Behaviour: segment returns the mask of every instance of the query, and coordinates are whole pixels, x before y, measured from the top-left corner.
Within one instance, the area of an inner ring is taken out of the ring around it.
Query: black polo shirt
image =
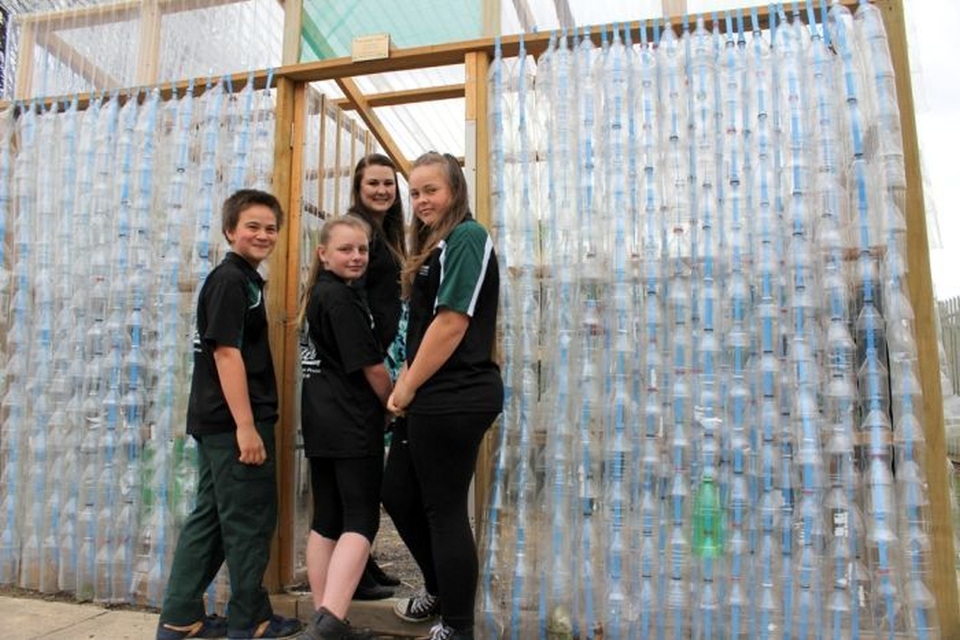
[[[498,264],[490,237],[482,226],[471,218],[458,225],[433,251],[416,276],[411,294],[409,322],[407,334],[407,362],[414,362],[426,330],[438,311],[444,308],[466,314],[471,318],[465,335],[449,359],[418,390],[408,410],[412,413],[425,414],[501,411],[503,404],[503,384],[499,369],[492,357],[496,334],[499,287]]]
[[[343,458],[382,455],[384,444],[384,408],[364,375],[364,367],[382,363],[384,356],[373,330],[373,320],[357,286],[349,286],[332,272],[322,271],[310,295],[306,313],[310,346],[302,356],[303,379],[301,401],[301,423],[305,452],[308,457],[328,457]]]
[[[201,287],[197,305],[197,322],[193,345],[194,365],[187,415],[187,433],[197,435],[236,431],[236,426],[223,393],[213,354],[216,345],[239,347],[244,364],[251,407],[256,422],[275,422],[278,416],[278,401],[276,381],[268,337],[268,325],[263,289],[264,281],[255,268],[237,254],[229,252],[218,266],[212,270]]]
[[[396,337],[401,313],[401,300],[400,277],[401,265],[389,247],[383,235],[374,221],[370,217],[355,209],[351,209],[349,214],[359,217],[367,222],[373,230],[369,248],[369,263],[366,271],[359,284],[365,293],[367,303],[374,320],[375,332],[382,348],[386,351]]]

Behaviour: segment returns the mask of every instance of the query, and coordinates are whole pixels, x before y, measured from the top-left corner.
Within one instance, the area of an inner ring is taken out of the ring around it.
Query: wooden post
[[[465,109],[466,129],[464,173],[468,183],[471,209],[479,222],[489,229],[491,223],[489,151],[489,134],[487,116],[487,78],[490,58],[486,52],[470,52],[465,55]],[[475,471],[474,490],[474,520],[479,525],[484,519],[484,510],[491,481],[492,448],[497,439],[492,435],[496,429],[490,429],[481,447]]]
[[[30,97],[32,90],[34,59],[34,49],[37,24],[30,20],[21,20],[20,40],[16,74],[15,95],[17,99],[26,99]]]
[[[920,161],[903,6],[903,0],[877,0],[875,4],[883,14],[895,74],[900,113],[907,186],[904,212],[907,224],[907,281],[915,318],[915,328],[923,401],[923,421],[927,452],[926,472],[930,505],[932,553],[930,587],[937,601],[941,638],[960,638],[960,625],[954,543],[945,456],[946,448],[935,314],[935,304],[932,283]]]
[[[281,77],[277,84],[275,148],[274,152],[273,191],[283,207],[286,216],[277,245],[269,261],[269,284],[267,288],[267,300],[270,317],[270,338],[279,391],[279,419],[277,427],[277,453],[279,506],[278,525],[271,551],[271,561],[265,577],[265,586],[273,593],[293,580],[295,568],[293,559],[295,530],[294,522],[293,477],[297,421],[296,369],[298,365],[297,332],[296,322],[299,282],[302,151],[305,85]]]
[[[336,113],[335,140],[335,150],[333,167],[334,173],[333,191],[334,195],[333,201],[333,205],[329,213],[332,215],[340,215],[340,201],[341,182],[340,177],[342,169],[341,165],[342,155],[343,119],[343,112],[337,108]]]
[[[481,13],[482,33],[484,37],[493,37],[500,34],[501,0],[481,0]]]
[[[359,145],[359,133],[356,120],[350,119],[350,161],[348,166],[351,171],[359,160],[357,153]],[[351,197],[352,195],[352,187],[351,189]]]
[[[161,11],[157,0],[144,0],[141,6],[139,29],[139,44],[134,84],[141,86],[151,86],[156,84],[159,74],[159,63],[161,32]]]
[[[687,4],[686,0],[661,0],[662,14],[665,17],[681,16],[687,13]]]
[[[318,211],[324,215],[326,214],[324,199],[326,194],[326,170],[327,172],[325,149],[326,151],[327,127],[327,116],[328,106],[327,97],[321,93],[320,99],[319,116],[320,114],[319,131],[318,160],[317,166],[318,182],[317,203]]]
[[[282,47],[282,65],[292,65],[300,62],[300,53],[302,18],[302,0],[285,0],[283,4],[284,12],[284,27]]]

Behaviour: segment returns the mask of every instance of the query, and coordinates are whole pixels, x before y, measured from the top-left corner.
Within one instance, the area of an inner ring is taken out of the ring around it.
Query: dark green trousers
[[[196,506],[185,522],[177,543],[159,621],[176,625],[190,625],[205,616],[203,594],[225,560],[229,573],[231,592],[228,608],[228,625],[231,630],[249,629],[272,616],[271,603],[262,583],[269,557],[271,539],[277,523],[277,497],[274,425],[257,425],[267,453],[267,460],[262,466],[240,464],[236,433],[198,436],[198,480]]]

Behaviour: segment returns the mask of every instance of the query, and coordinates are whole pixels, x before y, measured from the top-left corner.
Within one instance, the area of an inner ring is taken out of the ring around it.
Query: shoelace
[[[419,616],[427,614],[432,612],[436,604],[437,598],[428,593],[421,593],[414,597],[409,606],[409,611],[413,614]]]
[[[454,632],[453,628],[446,625],[442,622],[440,622],[431,627],[430,633],[430,640],[446,640],[452,636]]]

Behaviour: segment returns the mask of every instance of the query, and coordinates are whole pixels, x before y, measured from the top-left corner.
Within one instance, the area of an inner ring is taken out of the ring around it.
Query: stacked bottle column
[[[621,637],[854,638],[869,635],[939,637],[929,583],[930,538],[921,401],[912,313],[905,288],[903,161],[891,68],[878,9],[865,3],[855,12],[811,4],[771,12],[771,29],[762,31],[752,10],[747,34],[743,14],[685,18],[680,26],[656,23],[634,43],[615,26],[590,42],[584,34],[554,34],[542,59],[509,82],[491,75],[491,113],[501,118],[490,144],[502,160],[491,163],[495,193],[540,192],[538,211],[507,204],[496,209],[497,244],[507,256],[532,222],[542,241],[533,289],[540,290],[539,310],[516,311],[530,285],[522,265],[503,292],[505,378],[509,395],[496,471],[510,479],[496,484],[489,511],[501,538],[488,529],[481,551],[501,558],[485,565],[484,584],[511,587],[484,591],[484,614],[514,635],[533,619],[545,637]],[[519,372],[531,370],[529,321],[542,324],[538,404],[520,402],[531,386]],[[520,148],[522,139],[535,146],[521,154],[531,171],[511,166],[506,148]],[[524,138],[518,115],[540,121],[539,136]],[[534,574],[538,596],[522,595]],[[498,59],[493,66],[502,71],[514,62]]]
[[[270,154],[264,147],[272,138],[269,90],[238,100],[233,110],[195,108],[192,92],[164,103],[157,89],[136,95],[98,96],[82,111],[76,99],[46,107],[23,104],[5,112],[0,143],[0,204],[4,226],[3,263],[4,336],[2,367],[3,412],[0,437],[2,488],[1,582],[49,592],[71,591],[80,599],[158,605],[178,525],[173,515],[190,511],[192,440],[183,436],[192,347],[190,321],[199,282],[191,278],[191,265],[209,269],[224,252],[216,219],[220,203],[241,176],[242,182],[270,179]],[[226,144],[235,131],[260,140],[247,146]],[[202,192],[203,215],[199,224],[194,195]],[[225,92],[216,84],[208,101]],[[202,124],[195,114],[210,114]]]
[[[503,573],[500,543],[507,516],[503,509],[506,502],[507,430],[505,424],[513,415],[512,385],[506,384],[503,418],[496,427],[496,442],[493,452],[493,470],[484,526],[477,534],[478,545],[482,550],[479,561],[480,578],[478,587],[477,624],[479,635],[484,638],[499,638],[505,617],[503,609],[502,582],[494,579]],[[496,40],[497,54],[491,62],[488,74],[488,118],[492,131],[489,158],[489,170],[497,178],[490,184],[491,216],[490,235],[498,247],[498,256],[502,258],[505,241],[506,204],[505,199],[506,180],[503,172],[494,170],[503,165],[505,153],[505,132],[510,123],[505,107],[504,92],[504,69],[509,63],[500,56],[500,38]],[[505,294],[501,299],[501,312],[504,319],[500,334],[502,349],[512,351],[513,331],[510,298]],[[502,371],[505,380],[511,380],[512,362],[505,362]]]

